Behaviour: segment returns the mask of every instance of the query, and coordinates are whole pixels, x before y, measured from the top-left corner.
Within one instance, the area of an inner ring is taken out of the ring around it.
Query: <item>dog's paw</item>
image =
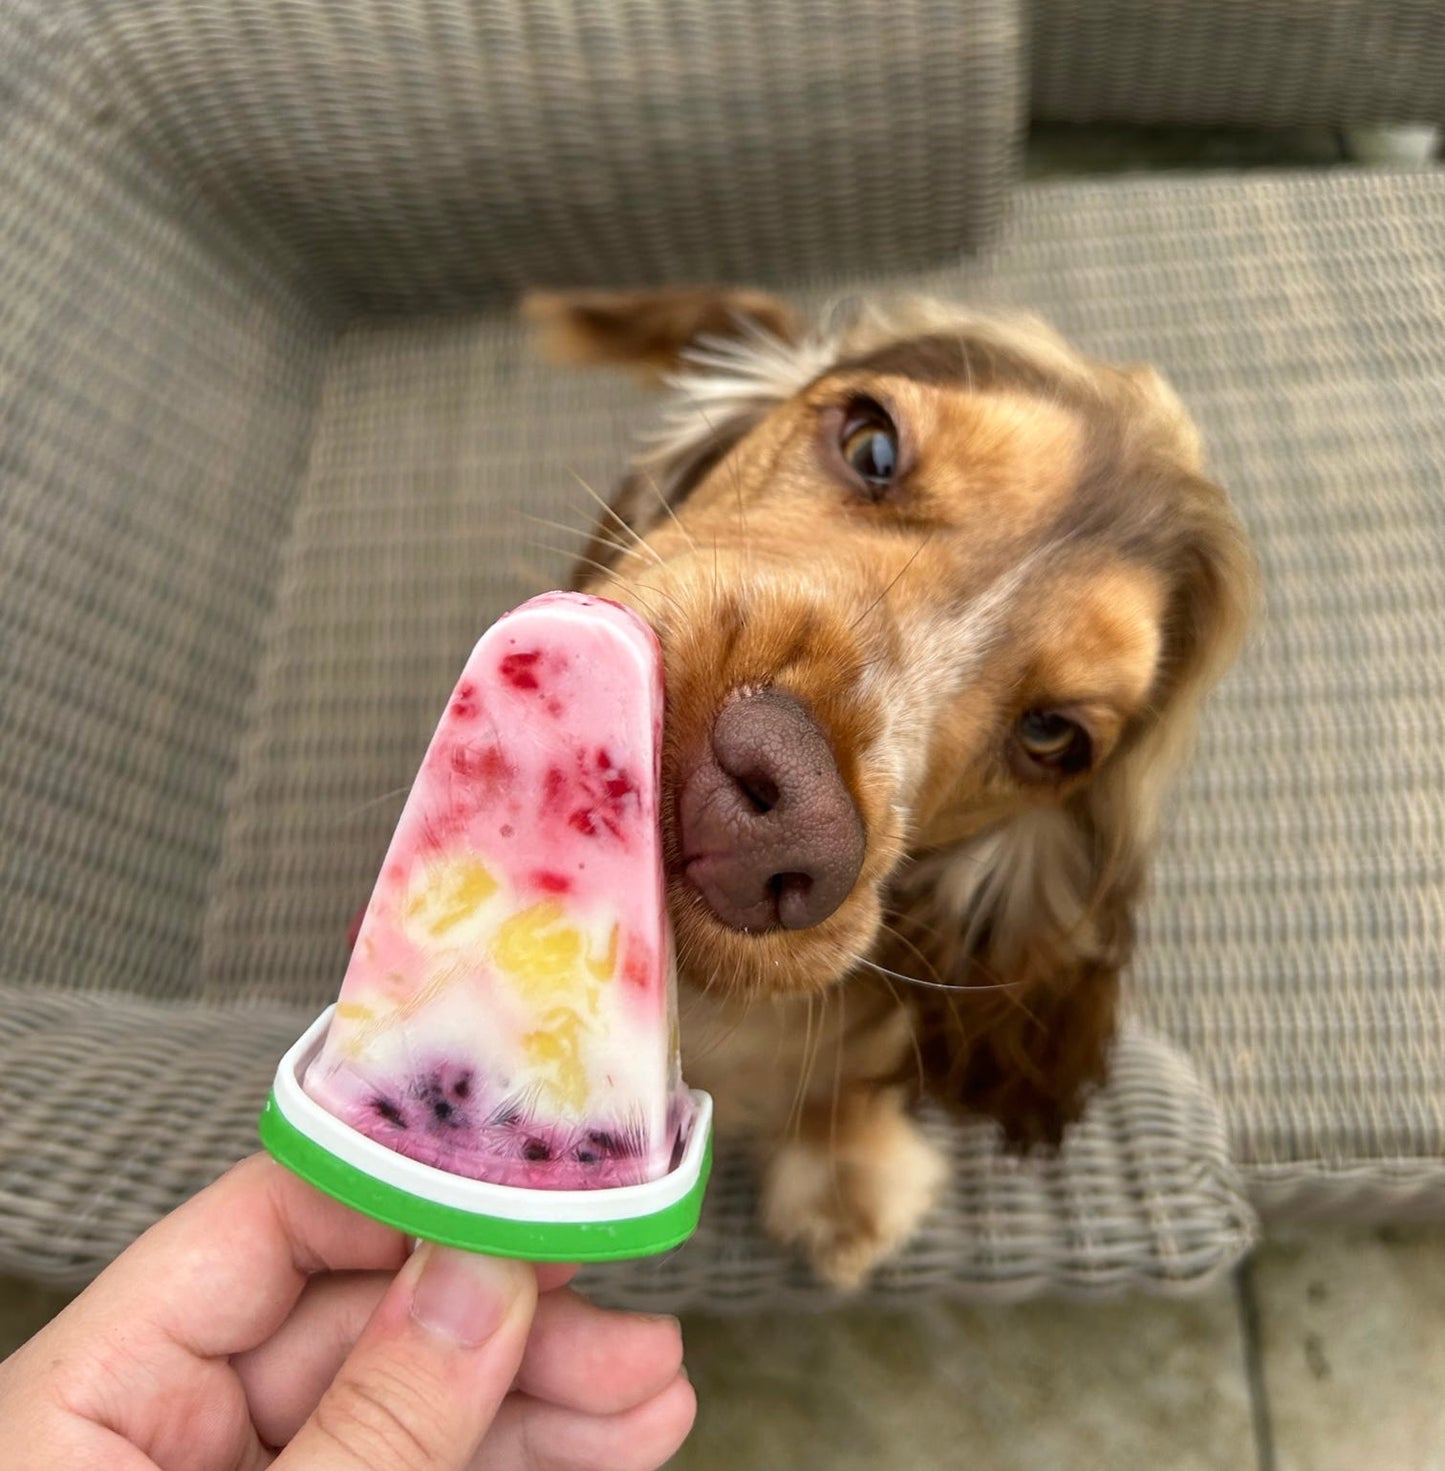
[[[904,1115],[889,1109],[833,1144],[828,1137],[799,1137],[781,1144],[768,1162],[763,1181],[762,1213],[765,1230],[782,1245],[801,1247],[821,1280],[843,1291],[857,1290],[877,1266],[906,1243],[937,1199],[948,1170],[944,1157]]]

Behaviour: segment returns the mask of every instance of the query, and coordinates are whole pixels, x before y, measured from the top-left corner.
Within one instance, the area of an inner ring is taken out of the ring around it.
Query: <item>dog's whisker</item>
[[[804,1073],[804,1091],[801,1098],[798,1113],[796,1133],[800,1133],[809,1112],[810,1095],[829,1020],[830,992],[826,990],[818,994],[819,1009],[818,1022],[812,1040],[812,1044]]]
[[[731,467],[736,507],[739,539],[742,547],[745,568],[751,570],[751,554],[750,535],[743,494],[741,466],[735,461]]]
[[[754,992],[743,993],[741,1013],[730,1026],[709,1026],[706,1039],[700,1047],[688,1046],[687,1051],[689,1059],[696,1060],[706,1058],[727,1044],[738,1034],[749,1019],[756,997]],[[709,975],[701,985],[681,996],[679,1002],[679,1029],[699,1004],[719,989],[724,996],[731,998],[736,995],[736,978],[725,987],[715,988],[713,976]],[[679,948],[679,971],[687,969],[685,952]]]
[[[961,939],[953,932],[946,934],[937,927],[925,923],[915,915],[909,915],[907,922],[913,929],[947,947],[956,947],[957,953],[967,958],[967,963],[984,974],[992,984],[987,987],[977,987],[964,983],[953,983],[950,988],[958,991],[996,989],[1007,989],[1007,985],[999,980],[999,972],[979,951],[975,942],[982,923],[981,910],[967,915],[967,925]],[[916,950],[916,946],[897,927],[884,924],[885,928]],[[930,960],[929,969],[942,981],[942,977]]]
[[[604,529],[594,526],[580,527],[523,511],[523,518],[534,525],[545,527],[584,539],[594,538],[620,550],[624,550],[630,555],[637,555],[635,549],[623,543],[615,541],[608,535],[604,534]]]
[[[590,567],[606,578],[613,578],[616,570],[595,559],[578,553],[573,549],[531,539],[527,544],[535,549],[550,552],[567,557]],[[648,584],[630,582],[626,585],[629,593],[640,591],[658,593],[662,591]]]
[[[665,599],[679,615],[685,615],[686,609],[678,597],[667,589],[645,581],[643,582],[629,582],[625,584],[626,591],[630,593],[635,590],[641,590]],[[649,619],[654,619],[656,615],[649,613]]]
[[[976,391],[976,384],[972,353],[966,340],[960,337],[958,341],[959,352],[966,377],[967,391],[971,397]]]
[[[950,944],[957,939],[957,932],[953,930],[945,931],[936,924],[927,923],[916,911],[910,911],[905,915],[894,912],[901,924],[905,924],[913,931],[925,937],[933,939],[944,945]],[[900,933],[897,925],[892,926],[895,933]],[[904,860],[918,863],[918,858]]]
[[[920,959],[938,982],[944,982],[944,978],[925,951],[913,941],[898,927],[882,920],[879,927],[904,945]]]
[[[805,997],[806,1014],[803,1046],[799,1061],[799,1073],[785,1122],[784,1134],[791,1136],[794,1132],[794,1118],[799,1112],[806,1085],[807,1061],[811,1044],[813,1021],[812,997]],[[782,1034],[780,1030],[779,1037],[781,1046]]]
[[[832,1094],[830,1105],[829,1155],[835,1203],[841,1208],[843,1204],[839,1168],[839,1155],[837,1145],[839,1100],[842,1089],[842,1069],[843,1053],[846,1030],[846,1016],[841,1016],[837,1029]],[[845,1007],[840,996],[840,1010]]]
[[[926,1086],[927,1075],[912,1016],[909,1014],[907,1031],[909,1043],[915,1059],[919,1088],[921,1092]],[[900,1010],[908,1010],[901,994],[888,976],[884,975],[881,978],[891,997]]]
[[[404,796],[412,789],[409,784],[395,788],[372,798],[341,814],[337,820],[339,822],[346,822],[382,804],[393,800],[398,796]]]
[[[969,964],[983,973],[992,984],[983,988],[965,983],[948,983],[931,958],[897,926],[882,920],[881,927],[905,945],[919,957],[938,982],[959,991],[996,989],[1003,990],[1020,983],[1001,983],[998,971],[978,953],[973,941],[978,924],[974,918],[965,934],[961,952],[967,956]],[[944,944],[950,943],[950,937],[946,937],[937,927],[928,925],[910,915],[909,923],[922,933]]]
[[[800,1134],[806,1112],[807,1096],[822,1030],[821,1019],[815,1030],[814,997],[810,992],[805,998],[807,1009],[803,1050],[800,1062],[798,1079],[784,1132],[787,1136],[795,1138]]]
[[[1017,990],[1021,982],[980,985],[927,980],[892,970],[862,956],[855,955],[852,961],[878,973],[909,984],[929,989],[944,991],[959,995],[977,994],[987,992]]]
[[[931,542],[935,533],[930,532],[921,541],[899,570],[876,597],[853,619],[848,628],[849,633],[874,612],[885,600]]]
[[[747,1019],[752,1005],[752,998],[748,997],[744,1003],[743,1015],[730,1025],[721,1027],[713,1026],[709,1027],[701,1046],[687,1048],[689,1064],[708,1058],[723,1048],[737,1036]]]
[[[734,491],[739,535],[742,547],[745,570],[751,572],[752,556],[751,529],[743,493],[743,469],[741,463],[736,457],[732,457],[730,466]]]
[[[742,1014],[732,1026],[720,1034],[721,1040],[726,1041],[744,1025],[757,998],[757,992],[742,986],[744,967],[740,961],[735,961],[732,974],[726,980],[711,968],[702,969],[703,979],[694,983],[696,989],[690,989],[689,994],[680,994],[679,1006],[680,1022],[690,1012],[693,1006],[705,998],[721,998],[729,1002],[741,996],[743,1001]],[[677,954],[677,968],[679,973],[693,973],[694,951],[702,947],[693,946],[684,941],[679,943]]]
[[[591,567],[604,577],[611,578],[614,574],[614,569],[595,559],[578,553],[574,549],[557,546],[553,544],[533,540],[529,540],[528,545],[537,550],[547,551],[576,561]]]
[[[574,470],[569,471],[579,485],[597,504],[605,515],[611,519],[623,532],[634,540],[637,546],[647,552],[658,566],[665,566],[664,560],[650,544],[579,474]]]
[[[543,522],[579,535],[592,535],[597,525],[596,517],[585,507],[564,506],[562,511],[570,513],[575,508],[583,518],[580,524],[568,521]],[[534,521],[543,521],[543,518],[524,510],[519,513],[526,519]]]
[[[635,548],[616,541],[603,534],[600,528],[581,529],[570,526],[563,523],[524,513],[526,519],[533,524],[585,539],[589,544],[595,542],[615,552],[622,557],[633,558],[643,562],[645,566],[650,566]]]
[[[739,537],[743,552],[745,569],[750,568],[751,552],[748,525],[744,507],[742,488],[742,467],[733,459],[730,469],[737,506]],[[684,394],[689,403],[702,419],[714,441],[721,443],[721,437],[715,424],[699,400],[693,394]],[[727,460],[733,457],[723,456]]]
[[[693,551],[697,551],[697,544],[694,538],[679,517],[674,507],[664,494],[650,470],[643,469],[642,473],[647,483],[663,510],[675,525]]]

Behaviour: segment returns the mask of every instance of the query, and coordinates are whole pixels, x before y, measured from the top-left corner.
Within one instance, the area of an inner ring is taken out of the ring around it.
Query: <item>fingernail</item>
[[[411,1317],[430,1332],[457,1345],[476,1347],[494,1335],[523,1288],[526,1273],[532,1269],[524,1263],[425,1244],[416,1253],[421,1262],[411,1305]]]

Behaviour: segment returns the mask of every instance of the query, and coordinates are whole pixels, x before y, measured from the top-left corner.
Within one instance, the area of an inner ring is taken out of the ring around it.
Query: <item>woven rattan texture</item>
[[[1154,124],[1222,124],[1254,127],[1445,122],[1445,11],[1436,0],[1030,0],[1030,108],[1034,117],[1071,122],[1120,121]]]
[[[909,1247],[879,1270],[868,1290],[878,1302],[902,1305],[913,1299],[1013,1300],[1040,1295],[1094,1296],[1136,1290],[1168,1295],[1198,1291],[1219,1279],[1254,1243],[1254,1213],[1241,1200],[1216,1104],[1180,1055],[1168,1045],[1131,1029],[1117,1049],[1113,1082],[1056,1159],[1022,1161],[1000,1152],[993,1127],[981,1122],[961,1125],[934,1114],[924,1120],[930,1136],[948,1151],[954,1165],[943,1199]],[[584,1283],[599,1300],[671,1311],[692,1307],[729,1311],[783,1306],[825,1308],[837,1299],[820,1289],[803,1264],[780,1253],[755,1229],[755,1192],[747,1160],[729,1152],[715,1173],[699,1233],[687,1247],[669,1257],[588,1270]]]
[[[787,279],[823,269],[877,270],[937,260],[994,234],[1013,175],[1026,99],[1021,14],[1013,0],[896,0],[882,22],[874,0],[779,5],[764,0],[616,0],[604,5],[562,0],[144,0],[62,0],[81,5],[98,60],[125,90],[152,143],[177,175],[193,179],[249,230],[281,236],[329,291],[356,305],[390,311],[470,302],[524,283],[625,284],[663,280]]]
[[[432,180],[441,204],[415,208],[397,160],[428,167],[434,133],[387,129],[380,153],[333,149],[337,192],[315,210],[277,186],[288,149],[308,158],[310,114],[227,93],[223,13],[258,16],[266,7],[202,5],[193,35],[165,5],[113,7],[83,46],[46,12],[17,10],[1,166],[18,208],[0,217],[4,494],[0,1003],[0,1261],[60,1280],[80,1277],[253,1140],[252,1120],[277,1054],[337,986],[348,918],[362,902],[440,703],[475,633],[511,601],[558,578],[567,536],[525,516],[582,524],[590,512],[573,472],[605,488],[645,412],[633,387],[534,365],[506,318],[416,316],[329,333],[330,311],[345,301],[440,310],[576,260],[504,255],[501,227]],[[1103,355],[1158,360],[1183,388],[1260,543],[1271,607],[1251,654],[1218,702],[1165,852],[1135,988],[1141,1019],[1174,1039],[1224,1098],[1232,1146],[1273,1198],[1393,1208],[1445,1204],[1441,990],[1441,623],[1445,191],[1438,176],[1063,185],[1028,191],[996,256],[927,280],[934,289],[1037,307]],[[1212,1105],[1177,1052],[1135,1034],[1093,1119],[1059,1163],[1006,1164],[982,1126],[948,1133],[959,1168],[946,1208],[880,1289],[991,1293],[1204,1281],[1241,1251],[1249,1234]],[[721,1304],[803,1292],[795,1271],[746,1234],[746,1170],[728,1158],[703,1240],[628,1292]],[[629,216],[627,259],[598,247],[607,274],[646,271],[669,238],[691,271],[684,228],[666,211]],[[349,8],[346,41],[397,7]],[[268,119],[282,133],[269,168],[253,161]],[[261,33],[262,79],[289,63]],[[407,74],[435,53],[399,43]],[[197,137],[166,134],[163,123],[190,114]],[[857,264],[856,234],[828,264]],[[820,264],[818,237],[788,267]]]
[[[185,189],[160,176],[125,135],[120,114],[63,25],[19,8],[6,19],[0,174],[0,799],[0,985],[184,995],[194,988],[207,880],[220,852],[224,807],[310,429],[325,337],[281,272],[232,237]]]
[[[1030,193],[1007,251],[975,280],[982,293],[1038,309],[1106,357],[1157,361],[1179,386],[1203,428],[1215,475],[1233,491],[1258,545],[1268,606],[1246,657],[1208,712],[1198,762],[1169,825],[1134,983],[1140,1012],[1195,1059],[1226,1105],[1235,1153],[1277,1203],[1397,1210],[1408,1193],[1419,1210],[1445,1213],[1445,748],[1437,734],[1445,715],[1445,416],[1445,174],[1061,185]]]
[[[0,992],[0,1092],[9,1120],[0,1157],[0,1262],[5,1270],[66,1286],[85,1281],[163,1212],[210,1181],[225,1166],[256,1148],[255,1120],[274,1061],[295,1039],[308,1020],[301,1013],[241,1011],[116,995],[94,996],[6,989]]]

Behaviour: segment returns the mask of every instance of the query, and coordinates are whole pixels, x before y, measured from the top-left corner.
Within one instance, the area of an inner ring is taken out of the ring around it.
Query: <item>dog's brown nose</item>
[[[714,724],[710,752],[686,780],[679,798],[680,837],[687,874],[717,918],[738,930],[801,929],[820,924],[840,906],[856,882],[866,843],[861,819],[838,771],[828,738],[797,698],[777,691],[744,696],[725,707]]]

